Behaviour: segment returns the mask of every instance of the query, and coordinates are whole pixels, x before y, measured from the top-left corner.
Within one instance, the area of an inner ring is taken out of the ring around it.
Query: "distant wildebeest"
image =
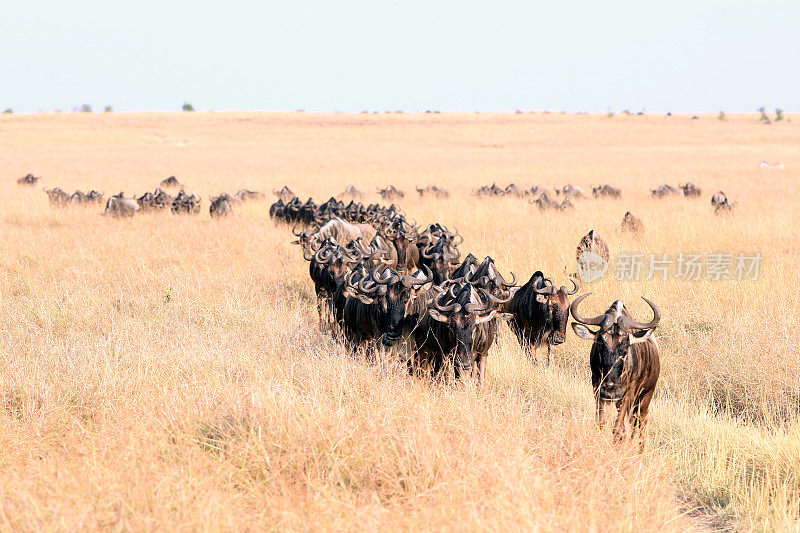
[[[505,196],[505,190],[497,186],[494,182],[491,187],[483,186],[476,190],[474,194],[478,196]]]
[[[70,196],[59,187],[55,187],[54,189],[44,191],[47,193],[49,202],[51,206],[56,207],[63,207],[67,205],[69,201]]]
[[[103,198],[103,194],[95,190],[90,191],[88,194],[85,194],[79,190],[74,193],[70,197],[68,201],[70,205],[81,205],[98,204],[102,203]]]
[[[643,221],[629,211],[624,215],[621,225],[621,231],[625,233],[630,233],[636,236],[642,235],[644,230],[644,226],[642,222]]]
[[[286,186],[284,186],[278,191],[272,191],[278,197],[280,201],[287,203],[297,196]]]
[[[785,167],[783,163],[771,163],[762,160],[759,164],[760,169],[761,168],[774,169],[783,170]]]
[[[336,196],[339,198],[360,199],[364,197],[364,193],[356,188],[352,185],[348,185],[343,192]]]
[[[246,189],[242,189],[237,192],[229,201],[238,201],[236,202],[251,201],[262,200],[266,197],[263,193],[256,191],[251,191]]]
[[[178,180],[175,176],[171,176],[165,179],[160,182],[160,187],[167,188],[179,188],[183,186]]]
[[[683,190],[684,195],[688,197],[700,197],[703,191],[691,182],[687,182],[689,183],[679,185],[679,188]]]
[[[661,316],[658,306],[648,299],[644,299],[653,311],[653,319],[647,323],[638,322],[632,318],[621,301],[615,301],[604,314],[591,318],[583,318],[578,311],[579,304],[589,295],[585,294],[576,299],[569,308],[574,320],[573,329],[579,337],[593,342],[590,354],[590,363],[593,387],[596,400],[596,412],[598,424],[602,427],[604,423],[603,411],[606,405],[613,402],[617,406],[618,414],[612,430],[616,439],[630,441],[638,427],[641,439],[640,450],[644,449],[643,435],[647,421],[649,406],[660,374],[659,348],[651,333],[659,324]],[[597,331],[591,331],[587,326],[597,327]]]
[[[119,194],[112,196],[107,200],[105,210],[103,215],[109,215],[115,217],[131,217],[140,210],[140,206],[136,200],[132,198],[125,198],[123,193],[121,191]]]
[[[435,185],[430,185],[423,188],[417,187],[416,189],[419,194],[421,198],[429,195],[438,198],[444,198],[449,197],[449,190],[439,187]]]
[[[30,173],[22,177],[17,180],[17,184],[21,185],[30,186],[36,185],[40,178]]]
[[[571,184],[567,184],[560,189],[556,189],[556,193],[566,196],[568,198],[582,198],[585,194],[583,189],[577,186]]]
[[[269,211],[269,217],[276,221],[284,221],[284,215],[286,206],[283,200],[279,198],[276,202],[271,205]]]
[[[211,197],[209,211],[211,218],[217,218],[227,216],[233,212],[232,205],[231,206],[232,201],[231,197],[226,192],[216,197]]]
[[[663,198],[669,196],[676,196],[680,194],[680,190],[667,184],[663,184],[655,189],[651,190],[652,196],[659,198]]]
[[[517,186],[513,182],[505,188],[504,193],[507,196],[520,197],[524,196],[524,191]]]
[[[719,192],[713,195],[711,199],[711,203],[714,210],[715,214],[719,214],[728,213],[732,212],[736,204],[729,201],[726,195],[720,190]]]
[[[405,193],[392,185],[390,185],[385,188],[381,189],[382,188],[377,189],[378,192],[382,199],[386,201],[393,201],[399,199],[404,198]]]
[[[508,322],[524,350],[532,355],[536,360],[536,350],[543,345],[547,345],[547,364],[549,364],[552,346],[565,342],[569,311],[569,297],[578,291],[578,284],[572,279],[573,288],[569,291],[566,286],[556,287],[540,270],[531,275],[531,279],[516,292],[505,309],[514,316]]]
[[[601,185],[592,187],[593,196],[596,198],[621,198],[622,193],[620,189],[607,183]]]
[[[200,206],[201,198],[192,194],[188,196],[182,188],[178,195],[173,200],[171,209],[173,214],[198,214],[200,210]]]

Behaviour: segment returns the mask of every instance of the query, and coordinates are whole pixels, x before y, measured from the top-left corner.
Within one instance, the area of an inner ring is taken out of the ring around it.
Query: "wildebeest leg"
[[[618,442],[623,441],[629,442],[632,438],[633,428],[631,408],[631,402],[628,398],[624,398],[617,402],[618,413],[613,428],[614,440]]]
[[[598,397],[596,400],[596,421],[601,430],[605,425],[604,410],[605,402]]]
[[[548,341],[547,346],[547,358],[545,364],[545,366],[549,366],[551,358],[551,345]]]
[[[480,388],[484,382],[487,363],[487,358],[488,358],[486,354],[478,354],[475,365],[477,366],[476,371],[472,374],[477,376],[477,383]]]
[[[646,437],[645,429],[647,424],[648,418],[649,405],[652,399],[654,393],[654,389],[643,394],[637,403],[637,404],[635,413],[638,427],[639,427],[640,453],[643,453],[645,448],[645,435]]]

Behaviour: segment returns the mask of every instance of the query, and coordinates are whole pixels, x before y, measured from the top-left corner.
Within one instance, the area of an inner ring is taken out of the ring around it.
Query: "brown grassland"
[[[800,519],[800,274],[800,123],[758,124],[756,116],[691,117],[536,114],[347,114],[257,113],[108,114],[74,113],[0,117],[0,423],[0,529],[267,530],[403,530],[684,531],[688,529],[797,530]],[[570,332],[548,367],[526,359],[505,325],[491,353],[485,386],[411,378],[392,357],[368,364],[320,333],[307,264],[291,242],[290,228],[270,223],[267,202],[244,204],[229,219],[214,221],[208,215],[208,196],[245,187],[268,192],[286,184],[302,196],[322,201],[352,183],[376,200],[375,187],[394,183],[408,194],[398,205],[421,224],[436,221],[461,230],[464,252],[491,257],[524,281],[538,268],[563,282],[581,236],[594,227],[613,252],[759,252],[765,257],[757,281],[616,281],[612,275],[581,290],[594,292],[582,309],[596,315],[620,297],[641,320],[650,316],[641,294],[659,303],[665,316],[655,333],[661,349],[662,370],[644,455],[617,445],[594,425],[587,344]],[[204,199],[201,216],[141,215],[122,221],[100,216],[100,207],[51,209],[41,187],[142,194],[173,174]],[[610,182],[624,189],[622,200],[579,200],[571,213],[542,213],[521,199],[477,199],[470,191],[493,181],[527,186]],[[702,199],[652,200],[648,189],[690,180],[704,189]],[[647,232],[638,240],[615,231],[627,209],[641,217]],[[714,216],[708,198],[720,188],[739,205],[732,216]],[[434,183],[452,190],[448,200],[419,199],[412,187]],[[28,171],[43,177],[38,187],[24,188],[14,182]],[[759,169],[759,160],[785,163],[785,170]]]

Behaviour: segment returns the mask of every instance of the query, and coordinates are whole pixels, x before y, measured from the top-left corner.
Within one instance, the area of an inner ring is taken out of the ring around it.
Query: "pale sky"
[[[97,111],[110,104],[115,111],[178,110],[185,100],[200,110],[272,110],[347,111],[377,110],[508,111],[519,109],[582,111],[753,111],[763,105],[769,109],[800,110],[800,2],[772,0],[570,1],[336,1],[192,1],[144,0],[132,2],[73,0],[8,0],[0,8],[0,110],[10,106],[17,112],[70,110],[87,102]]]

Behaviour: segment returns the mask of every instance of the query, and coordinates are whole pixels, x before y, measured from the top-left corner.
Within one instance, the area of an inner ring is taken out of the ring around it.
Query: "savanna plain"
[[[0,117],[0,524],[3,530],[448,530],[575,531],[799,530],[800,515],[800,230],[800,121],[760,125],[756,116],[639,116],[504,114],[71,113]],[[505,324],[491,351],[485,383],[410,377],[399,359],[355,357],[319,329],[313,286],[289,227],[270,222],[271,191],[287,185],[302,197],[325,201],[352,183],[377,202],[376,187],[393,184],[407,193],[398,206],[421,225],[436,221],[461,231],[463,253],[493,257],[502,273],[513,271],[522,283],[537,269],[563,284],[575,267],[575,245],[592,228],[607,241],[613,258],[608,277],[582,287],[584,315],[598,315],[613,301],[621,298],[641,321],[651,316],[642,294],[660,305],[663,317],[656,331],[662,367],[644,450],[618,445],[595,425],[587,344],[570,331],[549,365],[526,358]],[[763,260],[757,280],[615,279],[613,257],[622,253],[761,253]],[[102,206],[52,209],[42,187],[141,195],[172,174],[203,199],[201,215],[141,214],[126,220],[101,216]],[[570,212],[542,212],[522,198],[477,199],[471,191],[494,182],[529,187],[611,183],[623,189],[622,199],[579,199]],[[227,219],[210,219],[208,197],[243,188],[267,192],[268,201],[242,204]],[[690,180],[703,189],[702,198],[652,199],[649,189]],[[646,233],[637,239],[617,230],[626,210],[642,218]],[[738,205],[731,215],[715,216],[709,197],[720,189]],[[452,192],[448,199],[419,198],[413,186],[442,185]],[[18,186],[15,179],[30,172],[43,179],[33,188]],[[784,163],[785,169],[758,168],[761,160]]]

